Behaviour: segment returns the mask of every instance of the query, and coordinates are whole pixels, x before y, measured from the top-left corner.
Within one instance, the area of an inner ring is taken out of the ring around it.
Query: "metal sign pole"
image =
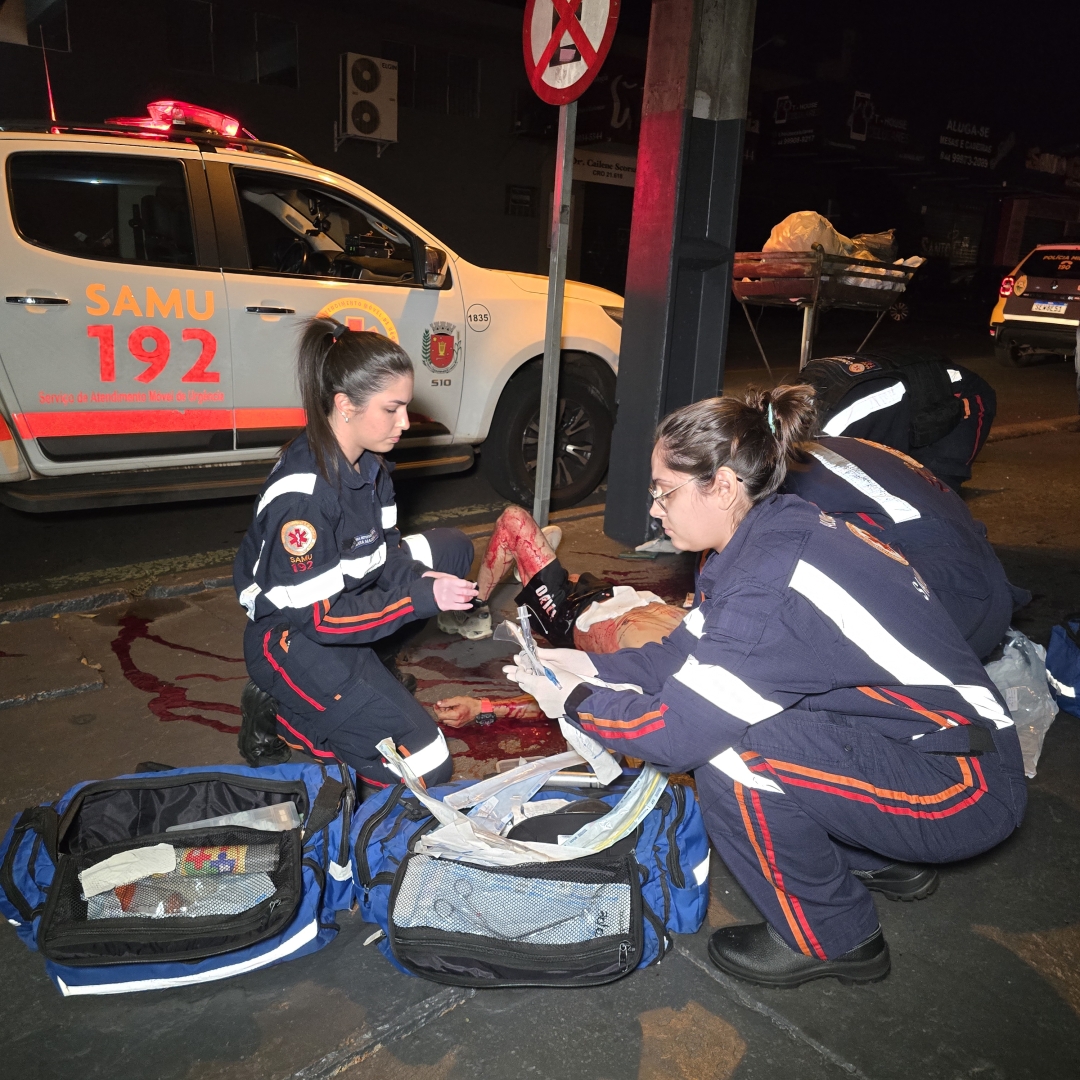
[[[548,525],[555,435],[557,426],[558,388],[567,254],[570,225],[570,213],[577,106],[576,100],[560,106],[550,238],[551,243],[541,398],[534,495],[533,516],[541,527]]]

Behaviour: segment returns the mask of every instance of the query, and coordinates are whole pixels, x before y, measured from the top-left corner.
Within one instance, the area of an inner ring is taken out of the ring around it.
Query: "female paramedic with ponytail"
[[[300,342],[298,374],[308,425],[284,450],[257,500],[254,518],[234,563],[234,586],[248,614],[244,645],[248,672],[256,687],[245,692],[244,711],[275,715],[282,740],[301,745],[320,758],[338,757],[354,767],[369,790],[395,781],[375,748],[388,735],[409,756],[417,774],[430,784],[448,780],[453,768],[441,730],[371,648],[407,623],[432,616],[439,610],[467,610],[477,590],[474,583],[464,580],[473,559],[472,543],[457,530],[439,529],[401,539],[397,528],[394,489],[381,456],[392,450],[409,423],[406,410],[413,393],[413,367],[402,347],[376,333],[351,331],[330,319],[314,319],[306,326]]]
[[[906,560],[884,543],[851,530],[796,495],[777,495],[791,447],[807,437],[813,414],[812,389],[782,386],[775,390],[700,401],[671,414],[660,425],[652,458],[652,507],[677,549],[715,549],[699,577],[700,603],[663,642],[601,656],[567,650],[542,650],[562,689],[517,667],[505,670],[550,716],[567,715],[571,723],[607,746],[673,771],[695,770],[698,795],[713,845],[767,921],[721,928],[710,939],[710,959],[726,973],[759,984],[785,988],[830,975],[851,982],[874,982],[889,974],[890,958],[869,891],[900,900],[922,899],[937,887],[935,864],[965,859],[997,845],[1021,823],[1027,799],[1017,733],[997,691],[950,618]],[[583,681],[589,677],[642,689],[610,689]]]

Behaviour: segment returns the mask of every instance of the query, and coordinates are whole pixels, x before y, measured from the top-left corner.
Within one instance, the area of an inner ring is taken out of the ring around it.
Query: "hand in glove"
[[[502,668],[506,677],[535,699],[545,715],[552,719],[558,719],[566,713],[565,702],[572,691],[583,680],[580,676],[565,668],[561,668],[551,663],[547,664],[561,684],[557,687],[545,674],[534,675],[518,663]]]
[[[582,678],[594,677],[598,674],[597,670],[589,654],[580,650],[563,648],[557,649],[537,648],[537,654],[542,663],[552,667],[557,666],[575,674]]]

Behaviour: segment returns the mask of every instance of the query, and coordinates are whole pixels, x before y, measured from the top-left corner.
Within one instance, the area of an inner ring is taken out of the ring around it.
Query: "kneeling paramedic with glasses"
[[[933,864],[970,858],[1000,843],[1021,823],[1027,802],[1019,740],[1003,701],[949,616],[904,556],[861,538],[797,495],[778,495],[792,446],[807,439],[814,416],[812,389],[800,386],[701,401],[673,413],[660,424],[652,457],[653,509],[677,549],[713,551],[698,580],[700,603],[663,642],[603,655],[566,650],[539,650],[561,685],[517,667],[504,669],[551,717],[561,716],[606,746],[674,771],[694,770],[700,803],[714,847],[767,921],[721,928],[710,938],[709,957],[724,972],[758,984],[786,988],[829,975],[853,982],[874,982],[889,974],[890,958],[869,890],[900,900],[927,897],[938,884]]]

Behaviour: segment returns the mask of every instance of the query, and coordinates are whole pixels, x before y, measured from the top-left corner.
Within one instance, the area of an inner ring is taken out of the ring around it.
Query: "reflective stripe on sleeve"
[[[673,676],[710,703],[748,724],[754,724],[783,712],[783,707],[772,702],[760,695],[738,677],[717,665],[703,664],[692,655],[687,657],[683,666]]]
[[[858,400],[832,417],[823,428],[823,433],[832,436],[842,435],[849,425],[875,412],[880,411],[897,403],[905,396],[906,388],[902,382],[896,382],[881,390]]]
[[[953,689],[982,716],[993,721],[999,728],[1013,725],[988,688],[979,686],[958,686],[906,647],[884,628],[873,615],[838,584],[811,564],[800,559],[790,581],[790,587],[804,596],[825,616],[832,621],[850,642],[862,650],[873,662],[893,676],[900,684],[910,686],[943,686]]]
[[[919,519],[921,515],[918,510],[905,501],[892,494],[855,464],[830,449],[820,445],[816,445],[809,451],[825,468],[845,481],[879,505],[892,520],[896,523]]]
[[[397,510],[396,503],[381,507],[381,523],[384,530],[395,527],[397,523]]]
[[[422,534],[411,534],[403,539],[413,559],[422,562],[430,569],[434,569],[432,551],[427,537]]]
[[[350,559],[341,559],[340,567],[343,574],[355,579],[361,579],[373,570],[383,565],[386,560],[386,545],[384,541],[377,550],[368,555]]]
[[[710,760],[710,764],[733,780],[747,787],[779,794],[785,793],[782,787],[772,779],[765,775],[752,772],[734,748],[730,747]]]
[[[977,685],[956,685],[955,689],[964,699],[976,709],[980,716],[990,720],[1000,729],[1013,726],[1013,721],[1001,707],[988,688]]]
[[[265,596],[277,609],[292,608],[305,608],[341,592],[345,586],[342,571],[339,564],[309,580],[288,586],[280,585],[266,591]]]
[[[271,485],[267,488],[258,505],[257,516],[278,496],[289,493],[300,493],[308,495],[312,495],[317,479],[317,475],[313,473],[297,473],[282,478]]]
[[[684,626],[694,637],[699,639],[703,637],[705,619],[700,607],[692,609],[682,620]]]
[[[239,602],[245,609],[250,620],[255,621],[255,606],[258,595],[262,592],[259,585],[253,582],[239,594]]]
[[[438,730],[436,739],[420,750],[409,754],[405,759],[416,777],[421,777],[437,768],[451,757],[442,731]],[[401,775],[392,763],[386,761],[386,767],[397,775]]]

